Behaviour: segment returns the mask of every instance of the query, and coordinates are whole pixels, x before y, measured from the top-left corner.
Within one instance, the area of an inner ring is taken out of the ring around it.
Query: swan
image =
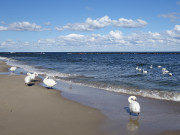
[[[139,69],[137,65],[136,70],[138,70]]]
[[[31,76],[26,76],[24,80],[26,85],[29,85],[31,82]]]
[[[46,86],[52,88],[55,84],[56,86],[56,82],[52,79],[49,79],[48,75],[43,81],[43,82]]]
[[[140,105],[136,100],[138,99],[134,96],[130,96],[128,99],[129,103],[130,114],[130,116],[132,112],[138,115],[139,115],[140,111]]]
[[[147,74],[148,72],[143,69],[143,74]]]
[[[35,80],[35,77],[39,75],[35,72],[32,74],[28,72],[27,75],[31,77],[31,80]]]
[[[172,73],[169,73],[169,76],[172,76]]]
[[[152,69],[153,68],[151,64],[150,69]]]
[[[156,66],[159,68],[163,67],[159,65],[160,66]]]
[[[18,68],[16,67],[14,67],[14,66],[9,69],[9,70],[13,72]]]
[[[141,68],[137,69],[139,70],[140,73],[142,69]]]

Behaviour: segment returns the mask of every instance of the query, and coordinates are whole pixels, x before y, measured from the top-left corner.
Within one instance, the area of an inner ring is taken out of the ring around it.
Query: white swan
[[[147,74],[148,72],[143,69],[143,74]]]
[[[172,73],[169,73],[169,76],[172,76]]]
[[[153,68],[151,64],[150,69],[152,69]]]
[[[43,82],[46,86],[52,88],[55,84],[56,86],[56,82],[52,79],[49,79],[48,76],[43,80]]]
[[[137,65],[136,70],[138,70],[139,69]]]
[[[31,80],[35,80],[35,77],[39,75],[35,72],[32,74],[28,72],[27,75],[31,77]]]
[[[16,67],[14,67],[14,66],[9,69],[9,70],[13,72],[18,68]]]
[[[140,111],[140,105],[136,100],[138,99],[134,96],[130,96],[128,99],[129,103],[130,115],[132,112],[139,115]]]
[[[31,76],[26,76],[24,80],[26,85],[29,85],[31,82]]]
[[[159,65],[160,66],[156,66],[159,68],[163,67]]]

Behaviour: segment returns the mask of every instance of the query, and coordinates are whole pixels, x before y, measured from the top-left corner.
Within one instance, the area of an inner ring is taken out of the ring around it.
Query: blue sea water
[[[180,101],[180,52],[167,53],[122,53],[116,52],[100,53],[96,52],[92,53],[74,53],[46,52],[44,53],[0,53],[0,60],[3,60],[7,62],[7,64],[20,67],[26,72],[36,72],[43,76],[47,75],[52,77],[57,80],[61,80],[65,81],[69,83],[74,83],[79,85],[83,85],[95,88],[98,88],[102,90],[111,91],[115,93],[124,93],[138,95],[145,97],[167,100]],[[171,76],[162,73],[162,68],[166,68],[173,75]],[[143,74],[143,72],[137,71],[136,66],[149,72],[147,74]],[[150,69],[151,64],[154,68]],[[163,66],[160,68],[156,67],[158,66]]]

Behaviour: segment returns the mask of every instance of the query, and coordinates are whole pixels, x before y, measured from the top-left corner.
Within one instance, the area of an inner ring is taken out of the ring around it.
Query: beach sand
[[[30,86],[26,86],[24,83],[24,75],[0,75],[0,135],[74,135],[103,135],[105,134],[101,129],[105,116],[101,112],[97,110],[66,99],[61,96],[59,91],[48,89],[38,85],[40,80],[37,80],[34,85]],[[4,62],[0,62],[0,72],[8,72],[8,66]]]

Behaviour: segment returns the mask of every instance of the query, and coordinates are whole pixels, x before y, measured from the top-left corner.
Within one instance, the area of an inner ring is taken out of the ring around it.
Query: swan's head
[[[132,102],[137,100],[138,99],[134,96],[130,96],[128,99],[129,103],[133,103]]]

